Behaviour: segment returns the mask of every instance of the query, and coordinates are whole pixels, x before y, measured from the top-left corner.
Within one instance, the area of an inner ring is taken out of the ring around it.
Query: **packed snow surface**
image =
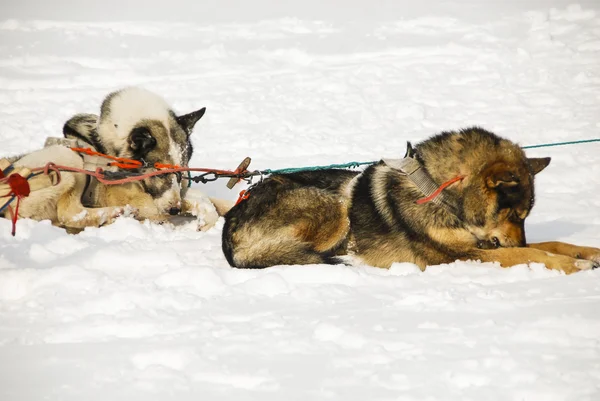
[[[230,269],[219,248],[223,219],[209,232],[196,232],[194,224],[162,226],[121,218],[115,224],[70,235],[46,222],[19,221],[16,238],[10,236],[10,221],[0,219],[0,400],[378,400],[595,401],[600,399],[600,270],[566,276],[537,264],[504,269],[493,263],[460,262],[418,270],[415,265],[398,263],[387,271],[367,266],[279,266],[259,271]],[[123,86],[138,85],[159,93],[181,114],[206,105],[207,113],[195,128],[193,167],[235,168],[245,156],[253,157],[252,168],[296,167],[403,156],[407,140],[416,142],[440,131],[478,125],[525,145],[600,137],[600,5],[596,0],[579,2],[525,0],[518,2],[429,1],[273,2],[266,1],[148,2],[90,2],[89,7],[65,1],[28,0],[0,5],[0,149],[3,156],[41,148],[46,136],[60,136],[63,122],[77,112],[97,112],[104,95]],[[537,203],[526,225],[529,242],[555,240],[600,247],[600,143],[528,150],[529,156],[552,156],[552,164],[537,177]],[[235,199],[242,186],[230,191],[221,182],[196,188],[216,197]]]

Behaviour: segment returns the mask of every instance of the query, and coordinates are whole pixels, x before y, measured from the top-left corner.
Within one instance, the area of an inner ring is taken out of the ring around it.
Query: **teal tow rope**
[[[377,162],[348,162],[350,163],[338,164],[334,164],[322,166],[316,166],[295,168],[271,169],[261,170],[261,174],[289,174],[297,172],[306,171],[314,171],[330,169],[356,168],[363,165],[371,165]]]
[[[235,177],[239,179],[243,179],[249,181],[254,176],[260,176],[274,174],[288,174],[307,171],[315,171],[331,169],[338,169],[355,168],[366,165],[373,165],[379,161],[375,161],[361,162],[353,161],[347,163],[316,166],[312,166],[292,168],[272,169],[249,171],[235,176],[215,174],[213,178],[203,180],[201,176],[192,177],[189,171],[187,175],[188,183],[188,187],[191,186],[192,181],[197,182],[206,182],[215,180],[220,177]],[[549,143],[543,144],[522,146],[521,149],[528,149],[578,144],[596,142],[600,142],[600,138],[596,138],[592,139]]]
[[[314,171],[332,169],[355,168],[364,165],[371,165],[376,163],[379,161],[363,162],[358,162],[354,161],[349,163],[339,164],[335,164],[319,166],[314,166],[294,168],[272,169],[261,170],[260,173],[267,175],[268,174],[288,174],[305,171]],[[529,149],[576,144],[595,142],[600,142],[600,138],[593,139],[550,143],[534,145],[522,146],[521,149]]]
[[[562,142],[533,145],[523,146],[522,149],[542,148],[543,147],[561,146],[564,145],[577,144],[595,142],[600,142],[600,138],[596,138],[594,139],[584,140],[572,141]]]

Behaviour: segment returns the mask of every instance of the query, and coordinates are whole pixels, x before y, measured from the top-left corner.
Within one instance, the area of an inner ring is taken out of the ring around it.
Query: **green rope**
[[[259,175],[282,174],[288,174],[307,171],[316,171],[332,169],[337,169],[356,168],[365,165],[373,165],[379,161],[361,162],[352,161],[354,162],[350,162],[341,164],[334,164],[318,166],[313,166],[293,168],[272,169],[258,170],[249,173],[246,177]],[[571,141],[534,145],[522,146],[521,149],[527,149],[547,147],[577,144],[596,142],[600,142],[600,138],[594,138],[594,139]],[[188,186],[191,186],[192,180],[191,172],[188,172]]]
[[[260,173],[267,175],[268,174],[289,174],[297,172],[310,171],[317,171],[321,170],[334,169],[355,168],[364,165],[371,165],[376,163],[379,161],[373,161],[371,162],[352,162],[341,164],[335,164],[319,166],[314,166],[294,168],[272,169],[261,170]],[[600,142],[600,138],[595,138],[595,139],[572,141],[552,143],[523,146],[522,149],[528,149],[575,144],[595,142]]]
[[[600,142],[600,138],[597,138],[593,139],[585,140],[571,141],[563,142],[551,143],[535,145],[523,146],[522,149],[528,149],[545,147],[560,146],[564,145],[577,144],[595,142]]]
[[[335,164],[320,166],[315,166],[295,168],[289,168],[277,169],[273,170],[271,169],[261,170],[261,173],[266,174],[289,174],[297,172],[306,171],[314,171],[332,169],[355,168],[364,165],[371,165],[377,162],[374,161],[372,162],[352,162],[341,164]]]

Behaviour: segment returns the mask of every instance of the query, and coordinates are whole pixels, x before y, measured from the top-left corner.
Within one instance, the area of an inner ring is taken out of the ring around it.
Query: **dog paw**
[[[107,207],[105,208],[98,209],[98,215],[99,222],[98,226],[108,225],[114,223],[116,219],[122,216],[128,216],[130,212],[130,208],[126,207]]]
[[[600,263],[592,260],[582,259],[575,259],[574,263],[568,263],[561,266],[560,270],[563,270],[566,274],[570,274],[575,273],[581,271],[592,270],[600,267]]]
[[[200,199],[185,199],[183,203],[183,213],[189,215],[196,217],[197,225],[197,231],[207,231],[215,225],[219,216],[213,204],[206,198],[202,198]]]
[[[592,261],[597,265],[594,268],[600,267],[600,249],[591,247],[579,247],[577,258]]]
[[[217,215],[217,218],[211,219],[207,221],[207,219],[205,218],[200,218],[198,219],[197,230],[198,231],[204,232],[209,230],[210,229],[215,225],[218,217]]]
[[[600,260],[590,260],[591,263],[592,261],[592,266],[591,268],[592,270],[600,268]]]
[[[139,214],[139,209],[138,209],[135,207],[128,205],[127,205],[121,209],[123,209],[121,216],[137,218]]]
[[[567,274],[575,273],[581,271],[594,269],[594,268],[598,267],[598,263],[590,260],[582,259],[577,259],[562,255],[547,254],[552,257],[548,260],[544,261],[546,267],[550,269],[563,271]]]
[[[130,217],[137,218],[138,216],[138,212],[139,212],[137,208],[127,205],[123,207],[114,207],[108,214],[108,219],[113,220],[117,218],[122,216],[126,217]]]
[[[591,270],[599,267],[599,263],[595,262],[595,261],[583,259],[580,259],[575,262],[576,269],[581,270]]]

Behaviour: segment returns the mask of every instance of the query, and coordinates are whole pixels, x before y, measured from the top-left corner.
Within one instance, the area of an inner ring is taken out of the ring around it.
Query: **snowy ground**
[[[414,265],[398,264],[388,271],[364,266],[292,266],[245,272],[229,268],[220,250],[221,225],[203,234],[188,225],[176,228],[139,223],[125,218],[111,226],[72,236],[43,222],[19,221],[17,237],[11,238],[9,221],[0,220],[0,400],[417,400],[497,400],[590,401],[600,399],[600,270],[565,276],[538,265],[504,270],[493,264],[463,263],[431,267],[422,274]],[[96,112],[105,93],[126,85],[140,85],[162,94],[181,113],[206,105],[208,112],[195,129],[193,166],[234,168],[244,156],[253,156],[253,168],[275,168],[403,156],[406,140],[418,141],[438,131],[478,124],[525,145],[600,137],[600,4],[594,0],[572,5],[565,1],[462,2],[458,0],[408,2],[355,0],[351,3],[239,1],[141,3],[123,10],[115,0],[66,7],[72,2],[29,0],[0,5],[0,154],[20,153],[41,147],[46,136],[58,136],[63,122],[75,112]],[[552,156],[552,163],[537,179],[538,202],[526,226],[531,242],[553,239],[600,247],[600,144],[529,150],[530,156]],[[201,188],[211,194],[234,199],[241,188],[229,192],[221,182]]]

